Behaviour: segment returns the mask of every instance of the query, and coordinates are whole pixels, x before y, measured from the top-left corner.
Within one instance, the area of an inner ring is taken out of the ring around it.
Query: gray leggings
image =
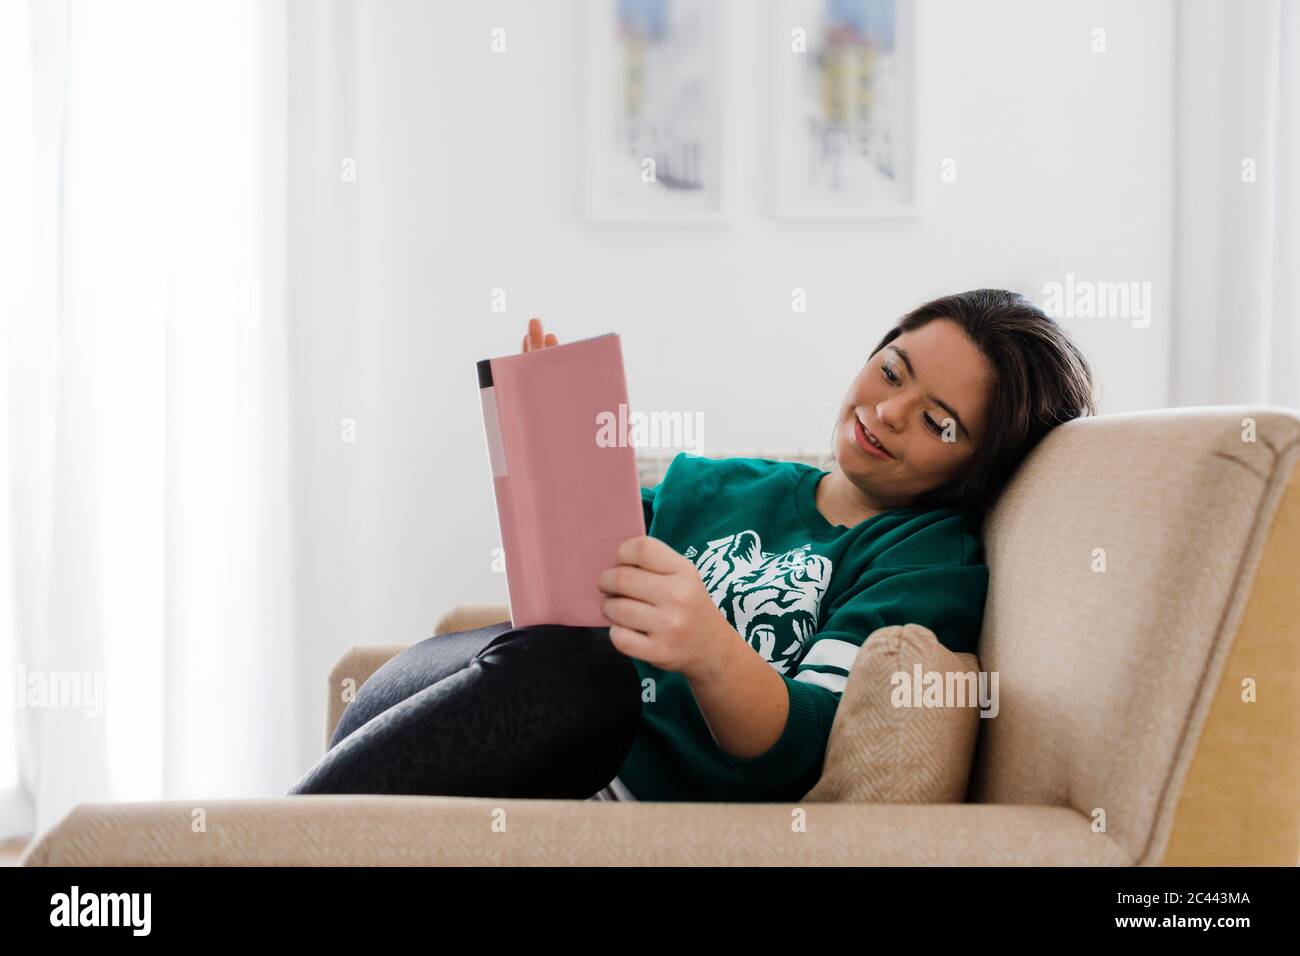
[[[324,758],[288,793],[292,795],[331,793],[408,794],[590,799],[615,777],[631,748],[641,721],[640,681],[633,662],[610,644],[608,628],[544,625],[516,628],[504,622],[473,630],[441,635],[413,644],[385,663],[365,682],[342,715]]]

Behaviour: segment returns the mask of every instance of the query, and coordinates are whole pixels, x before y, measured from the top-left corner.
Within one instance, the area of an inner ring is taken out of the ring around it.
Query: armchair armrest
[[[511,620],[509,606],[497,606],[463,605],[455,607],[441,617],[435,625],[434,632],[435,636],[480,628],[488,625]]]

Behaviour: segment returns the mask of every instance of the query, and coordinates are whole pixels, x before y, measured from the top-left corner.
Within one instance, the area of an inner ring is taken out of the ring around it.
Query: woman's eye
[[[942,427],[933,419],[928,415],[922,415],[928,428],[936,434],[942,435]]]
[[[890,365],[884,364],[886,365],[882,365],[882,369],[887,380],[893,384],[898,384],[900,381]]]

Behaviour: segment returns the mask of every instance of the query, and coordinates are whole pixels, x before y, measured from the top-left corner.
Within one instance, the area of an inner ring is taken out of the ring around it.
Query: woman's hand
[[[558,345],[558,340],[554,333],[544,333],[541,322],[538,318],[534,317],[529,320],[528,330],[522,341],[521,352],[527,352],[547,347]]]
[[[607,595],[602,608],[611,622],[610,640],[619,651],[665,670],[678,672],[690,678],[713,679],[723,659],[727,640],[738,640],[738,636],[711,598],[693,563],[661,540],[645,535],[624,540],[616,553],[618,564],[600,573],[597,586]]]

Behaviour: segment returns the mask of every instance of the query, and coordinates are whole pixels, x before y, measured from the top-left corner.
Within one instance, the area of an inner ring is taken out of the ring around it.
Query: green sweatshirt
[[[766,752],[746,760],[729,755],[714,741],[685,676],[634,659],[643,687],[642,727],[617,777],[638,800],[795,802],[811,789],[820,776],[833,718],[856,652],[870,633],[885,625],[917,623],[932,629],[941,643],[955,652],[975,651],[982,621],[988,576],[975,517],[953,508],[897,508],[878,514],[850,528],[829,523],[815,505],[816,484],[827,472],[801,463],[745,458],[714,459],[681,453],[673,459],[660,485],[642,490],[648,533],[693,560],[713,599],[742,640],[783,676],[789,699],[789,715],[782,735]]]

